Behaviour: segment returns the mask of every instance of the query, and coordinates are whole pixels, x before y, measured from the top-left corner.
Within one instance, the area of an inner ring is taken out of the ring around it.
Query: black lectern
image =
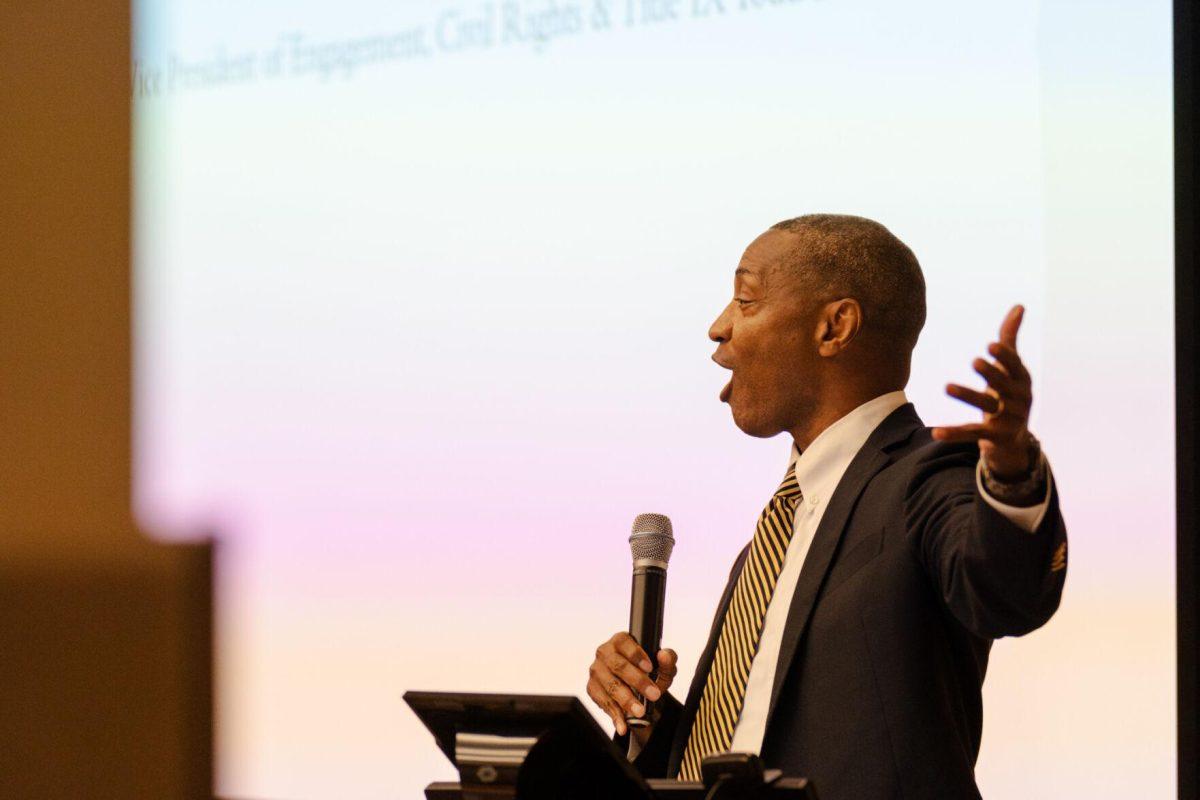
[[[707,759],[703,767],[705,783],[644,780],[575,697],[422,692],[409,691],[403,697],[434,736],[439,747],[459,770],[460,783],[431,783],[426,790],[426,800],[647,800],[657,797],[694,800],[817,800],[811,786],[804,779],[784,778],[778,770],[764,770],[756,757],[724,754]]]

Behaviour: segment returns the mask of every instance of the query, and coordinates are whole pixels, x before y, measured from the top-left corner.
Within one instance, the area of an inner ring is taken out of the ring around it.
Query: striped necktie
[[[786,477],[760,516],[747,558],[739,576],[726,611],[713,661],[706,679],[697,714],[686,745],[678,780],[701,781],[701,762],[707,755],[728,751],[741,710],[751,665],[759,641],[768,605],[771,599],[793,531],[796,506],[802,494],[793,468],[789,468]]]

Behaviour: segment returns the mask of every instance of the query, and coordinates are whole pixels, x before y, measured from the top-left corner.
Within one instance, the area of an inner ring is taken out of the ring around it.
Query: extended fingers
[[[989,453],[996,443],[1006,448],[1014,442],[1025,428],[1032,402],[1032,391],[1030,375],[1021,360],[1016,348],[1016,339],[1024,316],[1024,306],[1014,305],[1001,324],[999,341],[989,344],[987,351],[996,361],[992,362],[982,358],[973,359],[972,368],[987,381],[987,390],[980,391],[957,384],[947,384],[946,389],[947,394],[984,412],[985,416],[983,423],[933,428],[932,435],[936,440],[950,442],[976,442]]]
[[[982,358],[975,358],[972,363],[972,368],[987,381],[988,385],[1002,396],[1012,396],[1015,392],[1014,383],[1010,376],[999,366]]]
[[[999,398],[995,395],[977,391],[957,384],[947,384],[946,389],[947,394],[979,409],[989,414],[994,414],[999,412],[1001,408]]]
[[[953,442],[977,442],[987,437],[991,431],[986,424],[975,423],[957,426],[950,426],[936,427],[932,429],[932,437],[938,441]]]
[[[1028,381],[1030,376],[1015,348],[1001,342],[994,342],[988,345],[988,351],[1000,364],[1011,378],[1017,381]]]
[[[1011,308],[1000,326],[1000,340],[1003,344],[1007,345],[1015,350],[1018,332],[1022,323],[1024,312],[1024,307],[1018,304]]]
[[[983,441],[1008,442],[1015,440],[1024,428],[1024,421],[1012,415],[995,415],[986,422],[937,427],[932,430],[933,438],[940,441],[955,442],[979,442]]]

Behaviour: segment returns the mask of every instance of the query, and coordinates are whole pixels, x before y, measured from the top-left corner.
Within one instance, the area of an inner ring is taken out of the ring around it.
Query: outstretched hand
[[[1017,334],[1023,318],[1024,306],[1016,305],[1009,311],[1000,327],[999,341],[989,344],[987,350],[995,361],[977,358],[972,362],[973,369],[987,381],[987,388],[982,392],[952,383],[946,386],[947,394],[983,411],[983,422],[934,428],[932,434],[936,440],[952,442],[977,442],[982,456],[991,474],[1000,479],[1018,480],[1029,474],[1035,465],[1031,463],[1032,439],[1028,426],[1032,397],[1031,378],[1016,349]]]

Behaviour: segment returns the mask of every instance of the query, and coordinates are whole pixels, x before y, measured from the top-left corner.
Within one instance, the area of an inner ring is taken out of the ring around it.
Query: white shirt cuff
[[[981,457],[977,464],[976,475],[977,488],[984,501],[1018,527],[1030,533],[1036,531],[1042,521],[1050,503],[1053,479],[1044,452],[1041,456],[1047,475],[1045,496],[1040,504],[1034,506],[1020,507],[1006,504],[991,496],[985,489],[982,478],[983,459]]]

